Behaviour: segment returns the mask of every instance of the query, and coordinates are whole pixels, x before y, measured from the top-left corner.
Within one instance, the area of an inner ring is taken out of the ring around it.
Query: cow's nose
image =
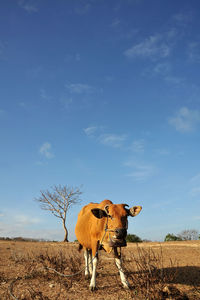
[[[114,231],[116,232],[116,237],[120,239],[125,238],[126,238],[127,234],[127,230],[123,228],[118,228]]]

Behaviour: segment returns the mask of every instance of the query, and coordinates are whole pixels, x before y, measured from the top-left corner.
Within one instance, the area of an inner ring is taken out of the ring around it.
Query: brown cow
[[[103,248],[107,252],[109,253],[114,250],[115,261],[119,271],[122,284],[125,288],[129,288],[129,284],[125,277],[121,264],[121,247],[126,246],[126,240],[128,224],[127,217],[130,216],[134,217],[141,211],[142,207],[140,206],[135,206],[130,209],[126,208],[127,204],[114,204],[109,200],[105,200],[100,203],[91,203],[83,207],[79,213],[75,231],[76,236],[80,244],[80,249],[84,247],[85,267],[85,276],[91,276],[90,289],[92,291],[96,289],[96,270],[98,258],[98,251]]]

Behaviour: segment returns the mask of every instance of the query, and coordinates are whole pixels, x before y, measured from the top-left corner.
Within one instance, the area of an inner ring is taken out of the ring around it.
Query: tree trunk
[[[65,233],[65,236],[63,241],[66,242],[68,242],[68,231],[65,224],[65,220],[63,220],[63,225]]]

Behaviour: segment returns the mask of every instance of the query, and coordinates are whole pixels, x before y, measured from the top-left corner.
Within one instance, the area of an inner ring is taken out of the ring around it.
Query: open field
[[[98,268],[97,285],[98,289],[93,293],[88,290],[89,281],[84,278],[84,271],[74,277],[63,277],[48,269],[46,267],[55,269],[59,272],[66,274],[76,273],[83,268],[83,253],[78,253],[78,244],[74,243],[29,242],[0,241],[0,299],[36,299],[40,300],[55,299],[167,299],[200,299],[200,241],[189,241],[157,243],[150,243],[130,244],[122,250],[124,258],[124,267],[130,283],[132,287],[130,291],[127,291],[122,288],[118,272],[113,259],[112,253],[108,255],[104,251],[100,251]]]

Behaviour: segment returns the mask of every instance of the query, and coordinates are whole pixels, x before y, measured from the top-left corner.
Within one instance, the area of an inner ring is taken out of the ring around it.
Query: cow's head
[[[91,211],[95,217],[99,219],[104,218],[106,218],[105,226],[105,230],[107,229],[108,235],[107,233],[107,237],[109,240],[109,246],[112,247],[121,247],[126,246],[126,240],[128,225],[128,219],[127,221],[128,216],[134,217],[139,214],[142,208],[141,206],[133,206],[132,208],[128,209],[126,204],[109,204],[104,207],[104,209],[95,208],[91,210]]]

